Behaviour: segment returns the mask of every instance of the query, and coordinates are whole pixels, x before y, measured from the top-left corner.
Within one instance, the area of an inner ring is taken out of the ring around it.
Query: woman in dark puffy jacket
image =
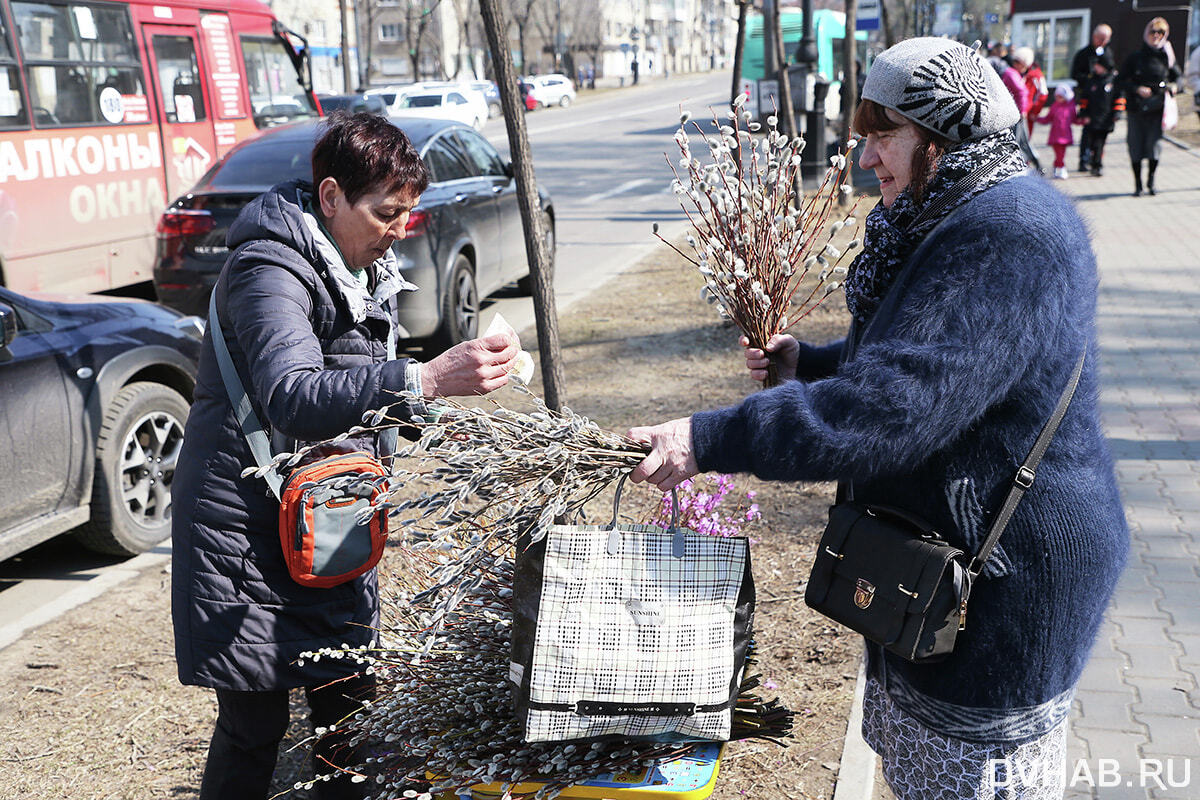
[[[1148,160],[1146,189],[1151,196],[1155,194],[1155,175],[1160,157],[1164,103],[1169,90],[1168,85],[1178,79],[1180,73],[1168,40],[1169,27],[1165,19],[1156,16],[1145,27],[1143,46],[1128,56],[1120,70],[1118,80],[1126,98],[1127,124],[1127,143],[1135,180],[1134,196],[1141,196],[1143,189],[1141,166],[1142,160]]]
[[[227,234],[232,252],[214,288],[217,315],[231,358],[256,414],[278,451],[333,437],[361,423],[364,412],[395,402],[394,391],[409,390],[422,396],[483,394],[505,384],[518,346],[505,334],[464,342],[427,363],[387,357],[389,337],[396,337],[391,300],[398,292],[417,289],[401,277],[390,245],[403,237],[408,216],[428,183],[428,172],[405,134],[379,116],[334,114],[312,153],[314,184],[295,181],[276,186],[248,204]],[[267,798],[279,744],[289,724],[288,690],[304,687],[315,727],[328,727],[358,709],[374,685],[345,659],[299,660],[302,652],[370,644],[378,624],[379,606],[375,570],[332,588],[308,588],[292,581],[281,550],[278,529],[279,504],[262,479],[240,476],[255,461],[238,425],[214,354],[211,325],[203,345],[195,397],[174,482],[172,608],[180,682],[215,688],[219,710],[200,793],[203,799]],[[315,747],[316,772],[329,773],[360,758],[330,734]],[[362,798],[364,786],[343,778],[315,783],[319,798]],[[367,434],[345,440],[338,448],[379,454],[383,437]]]

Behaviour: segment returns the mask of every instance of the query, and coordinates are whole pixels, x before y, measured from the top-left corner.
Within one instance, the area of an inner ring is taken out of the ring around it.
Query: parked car
[[[534,76],[527,79],[531,86],[533,95],[542,106],[558,105],[565,108],[575,101],[576,95],[573,83],[567,76],[560,74],[550,74],[548,75]]]
[[[201,321],[147,301],[85,295],[76,297],[20,294],[0,287],[0,404],[4,442],[0,450],[0,559],[7,558],[68,530],[89,550],[125,556],[145,551],[171,534],[171,485],[195,381],[201,334]]]
[[[498,88],[494,81],[486,80],[468,82],[470,87],[481,93],[488,107],[488,114],[489,118],[493,118],[501,116],[502,112],[502,105]]]
[[[406,238],[393,244],[404,276],[422,289],[402,294],[397,316],[404,335],[436,351],[478,335],[479,300],[516,280],[524,291],[530,290],[522,226],[511,167],[480,134],[456,122],[405,117],[390,119],[407,134],[431,171],[432,181],[409,219]],[[173,202],[161,216],[154,279],[159,300],[186,313],[205,314],[210,292],[229,252],[225,242],[228,227],[248,201],[278,182],[296,178],[311,180],[310,152],[321,129],[316,121],[272,129],[238,144],[215,165],[189,193]],[[550,198],[539,190],[541,212],[545,215],[548,253],[554,254],[554,211]]]
[[[382,97],[375,95],[367,95],[359,93],[350,94],[318,96],[322,114],[326,115],[337,110],[344,110],[350,113],[367,112],[383,116],[387,114],[387,108]]]
[[[411,95],[431,90],[454,90],[462,94],[467,100],[479,113],[479,117],[484,121],[493,115],[485,86],[491,82],[441,81],[425,81],[414,84],[407,89],[405,93]],[[499,105],[499,94],[497,89],[495,95],[495,102]]]
[[[398,97],[397,102],[391,109],[390,116],[408,116],[452,120],[472,127],[476,130],[481,130],[487,119],[488,112],[485,104],[480,100],[467,99],[475,92],[455,87],[431,87],[414,89]]]

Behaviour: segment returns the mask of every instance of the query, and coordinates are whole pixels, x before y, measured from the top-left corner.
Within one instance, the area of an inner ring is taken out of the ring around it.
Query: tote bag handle
[[[609,555],[617,555],[620,551],[620,533],[618,526],[619,505],[624,485],[628,474],[621,477],[618,483],[614,498],[612,520],[608,526],[609,534],[606,550]],[[672,500],[672,510],[671,521],[668,532],[672,533],[672,557],[677,558],[683,558],[685,550],[685,540],[683,532],[678,528],[679,502],[676,489],[672,488],[671,492]]]

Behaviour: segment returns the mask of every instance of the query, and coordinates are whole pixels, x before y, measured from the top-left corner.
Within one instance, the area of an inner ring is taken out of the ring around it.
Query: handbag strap
[[[613,555],[619,553],[619,538],[618,521],[619,505],[623,489],[628,473],[622,475],[617,485],[614,499],[612,520],[607,527],[610,532],[607,547],[608,554]],[[676,488],[671,488],[672,508],[671,522],[668,532],[673,533],[672,544],[672,555],[675,559],[684,557],[685,543],[684,534],[678,527],[679,503]]]
[[[215,287],[210,296],[208,323],[215,353],[224,385],[234,410],[235,417],[257,465],[262,470],[273,462],[270,440],[253,409],[252,405],[241,381],[228,349],[217,311],[216,292]],[[275,499],[281,499],[282,477],[276,468],[265,470],[264,477]],[[395,451],[398,435],[396,427],[388,427],[380,435],[381,449],[391,455]],[[394,332],[389,319],[389,331],[387,345],[387,359],[395,360],[396,350]]]
[[[985,540],[969,566],[973,578],[978,576],[1004,530],[1023,495],[1033,484],[1038,466],[1069,407],[1081,376],[1086,356],[1086,345],[1076,363],[1072,374],[1052,414],[1043,426],[1030,452],[1013,477],[1010,488]]]
[[[210,295],[208,321],[210,335],[224,384],[235,413],[235,417],[257,465],[261,468],[267,467],[273,460],[269,439],[255,413],[230,355],[219,320],[216,301],[216,288]],[[273,468],[266,471],[264,477],[275,499],[281,499],[282,476]]]

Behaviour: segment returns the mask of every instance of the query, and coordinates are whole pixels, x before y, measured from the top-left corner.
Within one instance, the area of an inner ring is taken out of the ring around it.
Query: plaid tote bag
[[[661,740],[727,740],[751,633],[754,590],[747,539],[701,535],[672,526],[617,525],[618,487],[612,524],[605,526],[551,526],[544,538],[518,552],[514,582],[514,617],[510,674],[517,714],[528,742],[612,738]]]

